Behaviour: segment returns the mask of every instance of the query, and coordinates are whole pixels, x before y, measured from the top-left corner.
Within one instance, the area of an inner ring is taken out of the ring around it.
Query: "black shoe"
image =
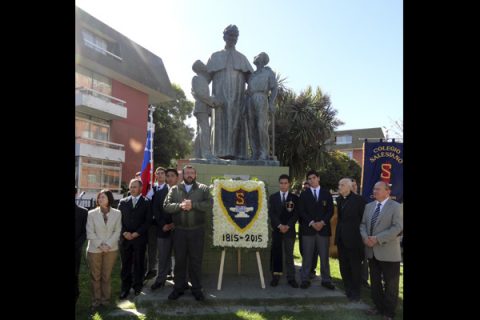
[[[141,293],[141,289],[135,289],[134,291],[134,295],[137,296]]]
[[[316,275],[316,273],[315,272],[311,272],[309,276],[309,278],[312,279],[310,280],[315,279]]]
[[[171,274],[169,274],[168,276],[167,274],[166,280],[173,280],[174,278],[175,277]]]
[[[184,285],[184,290],[190,290],[192,287],[188,282]]]
[[[154,282],[156,283],[152,284],[150,288],[152,292],[153,291],[156,290],[156,289],[164,287],[164,282]]]
[[[124,290],[124,292],[123,290],[119,296],[119,300],[120,299],[122,300],[127,298],[129,294],[129,290]]]
[[[273,278],[270,283],[270,284],[272,287],[276,287],[278,285],[280,277],[278,276],[273,276]]]
[[[348,297],[349,301],[354,302],[358,302],[360,301],[360,297],[355,296],[352,296]]]
[[[305,289],[306,289],[310,286],[310,282],[308,281],[302,281],[301,286],[300,284],[300,288]]]
[[[369,285],[368,281],[363,281],[362,284],[363,287],[370,289],[370,285]]]
[[[157,270],[150,270],[145,276],[145,280],[148,280],[154,278],[157,274]]]
[[[334,290],[335,288],[335,286],[330,282],[322,282],[321,284],[322,286],[327,288],[331,290]]]
[[[195,291],[191,293],[193,294],[193,295],[197,301],[204,301],[205,299],[205,298],[204,294],[200,291]]]
[[[168,297],[169,300],[177,300],[180,296],[184,294],[184,292],[176,290],[175,288]]]
[[[294,280],[289,280],[288,283],[291,287],[296,288],[300,287],[299,286],[298,283]]]

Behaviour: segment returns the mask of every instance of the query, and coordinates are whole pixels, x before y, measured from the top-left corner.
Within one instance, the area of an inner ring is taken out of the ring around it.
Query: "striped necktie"
[[[378,218],[380,212],[381,204],[382,203],[378,203],[376,208],[373,214],[371,221],[370,231],[370,235],[373,235],[373,229]]]

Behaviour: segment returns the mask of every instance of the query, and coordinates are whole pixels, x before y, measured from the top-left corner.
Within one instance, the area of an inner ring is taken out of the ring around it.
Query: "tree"
[[[390,118],[391,124],[389,131],[393,133],[394,134],[391,134],[389,138],[394,138],[398,141],[396,142],[403,142],[403,119],[394,121],[391,119]]]
[[[325,154],[324,166],[318,169],[320,174],[321,182],[321,186],[329,190],[337,190],[339,180],[346,177],[355,178],[360,187],[361,171],[361,167],[356,161],[351,159],[345,154],[339,151],[333,151]]]
[[[160,166],[168,167],[174,165],[175,159],[184,158],[191,154],[192,148],[192,142],[194,130],[183,122],[192,114],[194,103],[188,100],[180,86],[176,84],[172,84],[175,94],[175,100],[166,102],[157,105],[153,115],[155,126],[153,153],[154,163],[155,167]]]
[[[292,90],[285,88],[284,83],[285,78],[279,81],[279,93],[277,101],[277,108],[275,112],[275,130],[276,134],[275,141],[275,148],[277,157],[283,166],[289,166],[291,175],[295,179],[300,180],[304,178],[304,175],[309,169],[323,167],[325,164],[326,146],[335,129],[344,122],[336,118],[337,111],[332,108],[329,95],[324,95],[319,87],[313,92],[311,85],[297,96]],[[277,79],[281,78],[277,75]]]

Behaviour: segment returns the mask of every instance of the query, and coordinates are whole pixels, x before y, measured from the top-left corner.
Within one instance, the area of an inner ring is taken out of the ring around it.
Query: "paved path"
[[[150,289],[153,279],[147,282],[141,294],[137,298],[130,294],[129,299],[119,303],[119,309],[112,311],[109,315],[144,314],[149,310],[158,310],[158,314],[169,315],[193,315],[234,313],[242,309],[257,312],[267,312],[286,311],[299,312],[305,310],[332,310],[336,308],[361,309],[368,309],[367,305],[362,302],[353,303],[348,301],[343,291],[338,289],[332,290],[322,287],[320,277],[316,277],[308,289],[293,288],[288,285],[286,279],[282,277],[278,286],[274,287],[269,286],[270,278],[267,274],[265,290],[261,288],[259,276],[225,275],[222,284],[222,290],[217,291],[217,283],[218,275],[203,276],[204,291],[206,298],[205,302],[197,302],[189,290],[176,301],[171,301],[167,299],[173,288],[173,283],[168,280],[165,287],[152,292]]]

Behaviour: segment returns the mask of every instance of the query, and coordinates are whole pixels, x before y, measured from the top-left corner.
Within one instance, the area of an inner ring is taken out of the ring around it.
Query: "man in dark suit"
[[[352,180],[349,178],[344,178],[339,181],[338,190],[340,195],[337,199],[337,207],[338,217],[335,236],[335,244],[338,248],[339,266],[347,297],[352,301],[357,301],[360,299],[361,279],[361,262],[365,256],[364,245],[360,233],[360,226],[365,206],[365,200],[360,196],[352,192]]]
[[[150,201],[141,195],[142,181],[137,179],[132,179],[129,184],[130,196],[120,200],[118,207],[122,215],[122,227],[120,239],[120,249],[122,266],[121,269],[121,290],[120,299],[125,299],[128,295],[131,288],[133,287],[135,295],[139,295],[143,286],[143,282],[145,273],[145,255],[147,239],[147,232],[152,218]]]
[[[309,279],[314,279],[316,275],[316,267],[318,263],[318,250],[316,246],[314,248],[314,252],[312,256],[312,261],[310,273]],[[302,257],[302,262],[304,258],[302,240],[302,236],[301,229],[299,229],[298,237],[299,241],[299,248],[300,254]],[[306,179],[302,183],[302,191],[306,190],[310,190],[310,185]],[[300,271],[301,273],[301,268]]]
[[[177,169],[173,168],[170,168],[166,169],[166,182],[168,185],[169,189],[178,184],[179,173],[178,173]],[[171,260],[172,260],[171,264],[172,266],[169,271],[167,275],[167,280],[173,280],[173,266],[175,262],[174,257],[172,254]],[[172,237],[172,242],[173,240],[173,234]],[[173,249],[173,245],[172,243],[172,247]]]
[[[375,305],[375,309],[368,310],[367,313],[371,315],[383,315],[385,320],[393,319],[398,299],[401,254],[400,239],[399,235],[403,230],[403,213],[398,202],[390,199],[390,186],[383,181],[379,181],[374,185],[373,194],[375,200],[366,205],[360,226],[360,231],[365,247],[366,254],[369,260],[371,288],[372,299]]]
[[[146,258],[147,273],[145,275],[145,279],[148,280],[157,276],[157,266],[158,262],[157,255],[157,229],[158,227],[154,211],[152,206],[152,222],[148,230],[148,236]],[[151,205],[153,206],[153,198],[156,191],[163,188],[167,188],[165,182],[165,177],[166,169],[162,167],[158,167],[155,171],[156,181],[145,197],[150,200]],[[163,208],[163,202],[162,205]]]
[[[157,226],[156,233],[156,237],[158,252],[158,274],[154,283],[151,287],[152,291],[164,286],[168,274],[171,269],[172,237],[172,233],[171,231],[174,227],[171,215],[165,213],[163,207],[164,201],[168,192],[169,188],[165,181],[165,176],[166,170],[160,167],[156,170],[164,173],[157,174],[157,181],[159,184],[154,187],[155,192],[152,198],[152,209],[155,222]]]
[[[272,277],[271,286],[277,286],[281,275],[283,274],[283,254],[284,252],[288,284],[294,288],[298,288],[298,284],[295,279],[295,273],[293,253],[296,235],[295,226],[298,219],[298,214],[296,210],[298,200],[298,196],[289,192],[290,182],[290,177],[283,173],[279,178],[279,183],[280,191],[271,195],[269,199],[269,207],[268,211],[272,229],[271,265]]]
[[[82,253],[81,255],[82,248],[85,242],[86,238],[86,226],[88,214],[88,209],[79,206],[75,202],[75,304],[77,301],[80,293],[79,288],[79,272]],[[75,187],[75,196],[77,193],[77,187]]]
[[[302,235],[303,256],[301,277],[302,281],[300,287],[303,289],[309,288],[310,284],[309,278],[315,245],[317,247],[320,259],[321,285],[332,290],[335,288],[332,282],[329,265],[329,243],[331,232],[330,220],[333,215],[333,199],[331,193],[327,190],[320,188],[320,176],[315,170],[311,170],[305,175],[311,187],[300,194],[299,205],[300,228]]]

